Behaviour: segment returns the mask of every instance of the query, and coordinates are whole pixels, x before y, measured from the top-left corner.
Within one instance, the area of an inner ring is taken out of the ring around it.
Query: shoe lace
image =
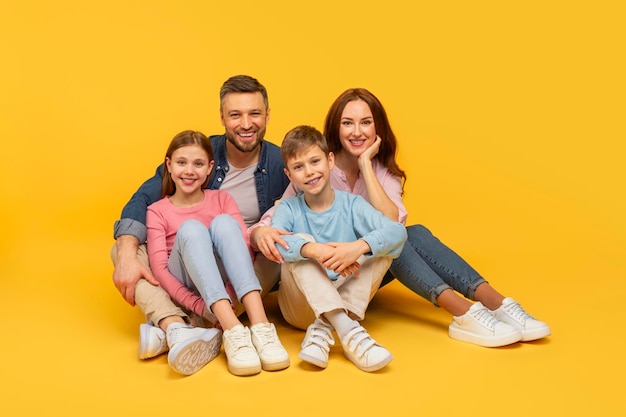
[[[244,331],[233,331],[228,333],[228,338],[231,343],[231,346],[236,350],[249,347],[249,339],[247,333]]]
[[[523,324],[529,319],[534,318],[526,312],[518,302],[515,302],[510,304],[504,308],[506,312],[509,316],[513,318],[517,321]]]
[[[260,345],[263,346],[272,345],[277,343],[277,335],[273,330],[271,326],[258,326],[254,328],[254,333]]]
[[[470,313],[474,320],[488,328],[493,329],[498,322],[497,318],[492,315],[487,308],[484,307],[473,311]]]

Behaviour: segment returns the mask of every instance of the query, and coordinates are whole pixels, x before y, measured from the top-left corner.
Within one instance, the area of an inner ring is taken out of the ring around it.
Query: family
[[[527,313],[517,301],[500,293],[464,260],[421,225],[406,226],[407,212],[402,200],[406,176],[396,161],[397,140],[381,102],[367,88],[346,89],[329,107],[322,132],[304,124],[288,131],[279,147],[263,138],[271,115],[267,91],[257,79],[239,74],[226,80],[220,89],[220,119],[226,133],[207,137],[201,132],[186,130],[174,136],[155,175],[143,183],[123,209],[113,228],[116,242],[111,251],[114,285],[130,305],[137,305],[146,316],[146,324],[140,324],[139,359],[146,359],[167,353],[170,367],[184,376],[195,373],[220,354],[223,344],[229,372],[242,376],[289,368],[290,359],[264,309],[263,295],[276,290],[282,315],[291,326],[305,331],[298,358],[320,368],[327,368],[330,350],[337,337],[345,356],[362,371],[373,372],[385,367],[394,357],[360,325],[375,291],[394,279],[452,315],[448,337],[486,347],[496,347],[550,336],[550,327]],[[239,319],[245,311],[247,325]]]

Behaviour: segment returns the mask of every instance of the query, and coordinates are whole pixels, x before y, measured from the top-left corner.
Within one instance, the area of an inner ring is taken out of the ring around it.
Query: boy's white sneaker
[[[495,347],[507,345],[520,341],[522,337],[521,332],[516,328],[506,323],[500,321],[492,315],[490,311],[479,302],[475,302],[463,316],[454,316],[452,322],[449,327],[449,336],[454,339],[471,343],[486,347]]]
[[[361,325],[349,331],[341,341],[344,351],[345,356],[351,361],[360,369],[367,372],[374,372],[386,366],[393,358],[390,352],[386,349],[378,344],[367,332]]]
[[[175,371],[184,375],[190,375],[196,372],[217,356],[221,351],[222,332],[215,328],[210,328],[192,327],[178,323],[174,323],[168,326],[166,334],[167,342],[169,346],[168,363]]]
[[[166,352],[170,349],[167,344],[165,332],[160,328],[147,323],[145,323],[140,325],[140,338],[138,350],[138,356],[140,360],[153,358]]]
[[[497,319],[514,327],[520,330],[522,335],[521,341],[530,341],[539,339],[551,335],[551,329],[547,324],[536,319],[527,313],[518,302],[508,296],[503,301],[501,306],[497,309],[491,312]]]
[[[308,326],[305,336],[301,345],[301,350],[299,353],[299,358],[305,361],[321,368],[326,368],[328,364],[330,347],[328,345],[334,345],[335,342],[332,333],[332,328],[321,320],[317,318],[312,324]]]
[[[279,340],[275,327],[273,323],[259,323],[250,327],[251,339],[260,359],[263,370],[270,371],[275,371],[287,368],[290,364],[290,359],[287,352]]]
[[[257,374],[261,372],[262,366],[259,356],[252,342],[251,337],[250,330],[242,325],[238,324],[229,330],[225,330],[223,335],[224,341],[224,348],[227,358],[228,369],[232,374],[240,376],[245,376]]]

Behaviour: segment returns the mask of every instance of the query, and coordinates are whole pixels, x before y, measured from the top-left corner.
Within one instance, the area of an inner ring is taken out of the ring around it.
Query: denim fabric
[[[173,248],[168,263],[168,270],[188,288],[199,293],[209,307],[218,300],[230,298],[225,288],[224,280],[227,278],[231,283],[239,301],[245,294],[255,290],[261,291],[261,287],[256,276],[248,248],[243,238],[241,229],[237,221],[231,216],[223,214],[215,217],[211,223],[208,229],[200,221],[194,220],[185,221],[178,230]],[[218,258],[225,273],[227,277],[222,277],[218,263]]]
[[[427,228],[421,225],[413,225],[407,227],[408,238],[400,256],[393,261],[389,270],[385,276],[381,285],[385,285],[395,278],[412,291],[430,301],[437,307],[436,299],[442,291],[451,288],[462,294],[469,299],[473,299],[475,289],[481,284],[486,282],[470,265],[433,235]]]
[[[114,225],[114,239],[122,235],[133,235],[143,244],[146,240],[146,210],[148,206],[161,198],[162,177],[164,168],[163,164],[157,168],[154,176],[143,183],[122,210],[121,219],[116,221]],[[272,143],[263,140],[258,164],[254,174],[259,208],[259,213],[263,213],[269,208],[273,206],[276,200],[280,199],[289,182],[284,172],[284,167],[280,153],[280,148]],[[210,139],[213,147],[215,164],[208,186],[211,189],[219,189],[228,172],[228,164],[226,156],[226,135],[212,135]]]

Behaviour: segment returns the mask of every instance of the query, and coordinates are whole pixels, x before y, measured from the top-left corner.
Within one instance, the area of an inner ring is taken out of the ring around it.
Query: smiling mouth
[[[355,146],[362,146],[365,142],[365,140],[350,140],[350,143]]]
[[[238,136],[244,140],[248,140],[253,137],[256,133],[257,132],[245,132],[241,133],[242,132],[238,133]]]
[[[320,179],[319,177],[317,178],[316,178],[306,182],[305,184],[310,186],[313,185],[317,185],[315,184],[319,183]]]

